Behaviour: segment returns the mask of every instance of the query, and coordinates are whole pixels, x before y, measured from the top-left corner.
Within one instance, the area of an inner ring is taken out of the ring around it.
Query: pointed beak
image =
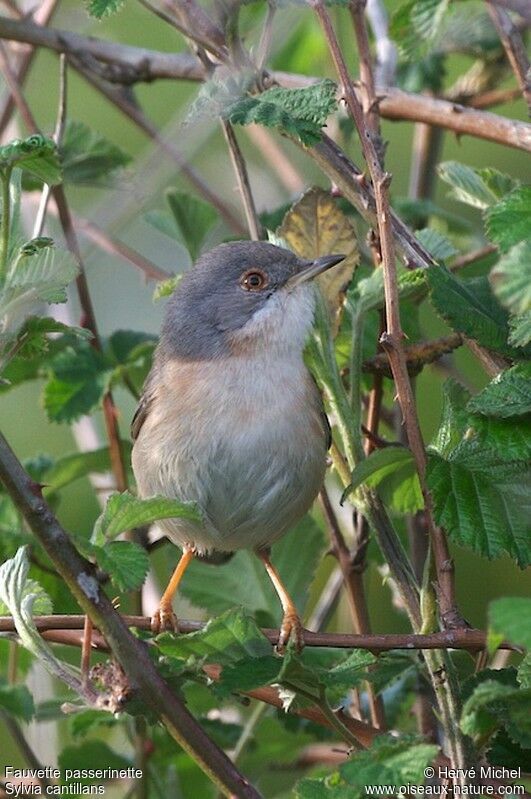
[[[320,257],[312,261],[306,263],[301,270],[287,280],[286,287],[290,290],[303,283],[313,279],[327,270],[344,260],[346,256],[342,254],[334,254]]]

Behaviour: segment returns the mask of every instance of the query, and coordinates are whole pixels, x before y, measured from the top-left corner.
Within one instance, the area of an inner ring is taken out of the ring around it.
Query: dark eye
[[[246,291],[258,291],[266,287],[268,283],[267,275],[261,270],[257,269],[253,269],[245,272],[240,279],[240,284]]]

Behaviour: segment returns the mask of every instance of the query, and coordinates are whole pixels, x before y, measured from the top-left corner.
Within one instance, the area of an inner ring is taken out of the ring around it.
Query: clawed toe
[[[279,638],[276,647],[276,652],[282,656],[285,652],[288,641],[292,642],[297,652],[300,653],[304,646],[304,629],[301,620],[297,613],[291,613],[289,612],[284,615],[279,633]]]
[[[177,617],[170,606],[161,605],[151,617],[151,630],[155,635],[165,631],[179,633],[179,625]]]

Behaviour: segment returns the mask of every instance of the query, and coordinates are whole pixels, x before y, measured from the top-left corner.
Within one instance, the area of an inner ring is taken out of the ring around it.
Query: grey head
[[[322,272],[344,259],[342,255],[323,256],[313,261],[303,260],[290,251],[265,242],[238,241],[220,245],[201,256],[194,266],[183,277],[169,301],[162,330],[159,354],[165,357],[176,357],[183,360],[198,360],[222,357],[230,352],[231,343],[241,330],[249,330],[254,319],[262,318],[269,309],[277,307],[276,315],[293,313],[294,305],[283,301],[290,295],[300,296],[307,291],[308,282]]]

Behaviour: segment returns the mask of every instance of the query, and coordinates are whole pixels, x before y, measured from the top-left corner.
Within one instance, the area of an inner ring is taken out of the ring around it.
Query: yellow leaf
[[[340,312],[343,304],[345,292],[350,282],[355,267],[359,261],[355,228],[351,222],[339,208],[329,193],[318,187],[313,187],[288,211],[278,232],[292,250],[301,257],[311,259],[325,255],[337,253],[347,255],[344,261],[326,272],[318,278],[318,283],[328,303],[335,333],[338,329]]]

